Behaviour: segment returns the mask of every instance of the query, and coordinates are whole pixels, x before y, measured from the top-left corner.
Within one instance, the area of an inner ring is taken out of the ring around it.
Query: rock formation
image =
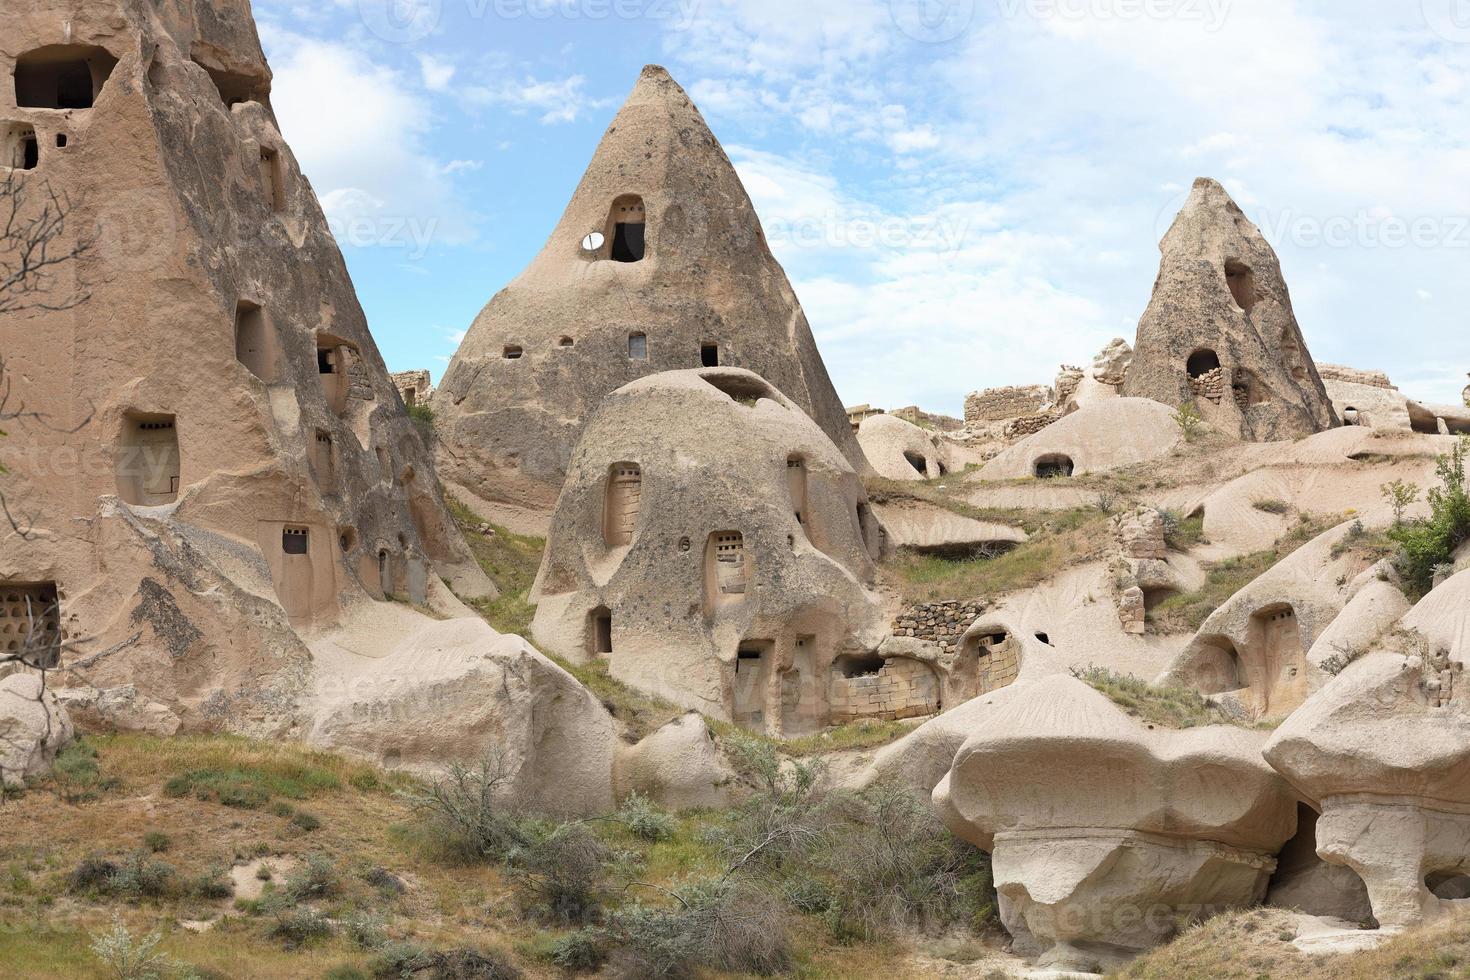
[[[7,533],[0,554],[0,620],[30,602],[65,653],[53,684],[111,691],[129,687],[189,728],[275,734],[296,731],[295,699],[306,691],[310,660],[302,637],[334,626],[390,592],[422,600],[432,568],[472,595],[490,590],[442,504],[431,455],[400,405],[316,198],[278,130],[269,99],[271,81],[246,0],[56,3],[2,0],[0,122],[31,134],[37,152],[17,174],[34,209],[49,192],[63,196],[69,209],[55,252],[88,238],[95,244],[78,262],[56,267],[40,306],[0,316],[0,345],[14,401],[31,413],[3,442],[8,504],[30,533]]]
[[[1209,423],[1219,430],[1254,442],[1294,439],[1338,425],[1332,406],[1298,327],[1276,253],[1218,182],[1201,177],[1161,246],[1162,262],[1152,301],[1140,321],[1132,364],[1122,390],[1125,396],[1154,399],[1172,407],[1193,401]]]
[[[1264,897],[1277,853],[1295,831],[1297,801],[1287,784],[1260,759],[1263,735],[1225,726],[1172,732],[1143,726],[1086,684],[1067,676],[1053,676],[1019,688],[981,715],[933,797],[953,832],[990,852],[1002,920],[1019,950],[1040,955],[1040,966],[1084,971],[1117,964],[1167,939],[1183,924],[1216,911],[1255,904]]]
[[[539,604],[532,631],[540,645],[577,662],[605,656],[614,677],[693,709],[760,730],[786,733],[819,729],[838,707],[828,687],[866,670],[883,632],[882,607],[870,589],[881,533],[857,474],[823,431],[773,386],[748,371],[722,368],[663,373],[632,383],[610,395],[585,429],[555,513],[545,557],[532,598]],[[927,668],[917,664],[914,679],[922,681]]]
[[[1383,372],[1357,370],[1343,366],[1322,364],[1317,367],[1335,411],[1344,424],[1380,428],[1411,429],[1412,425],[1407,399]]]
[[[1421,601],[1401,622],[1404,632],[1387,637],[1368,654],[1349,664],[1278,729],[1265,748],[1265,758],[1322,810],[1317,830],[1317,851],[1324,860],[1352,868],[1365,882],[1375,919],[1384,928],[1404,927],[1448,910],[1448,901],[1470,895],[1470,712],[1466,707],[1464,666],[1470,659],[1470,572],[1462,572]]]
[[[731,163],[691,100],[663,68],[649,65],[606,134],[560,222],[538,257],[478,315],[444,377],[434,402],[446,476],[486,499],[535,499],[538,487],[559,488],[584,425],[607,394],[640,377],[668,370],[717,366],[750,369],[768,380],[815,420],[860,473],[865,467],[844,410],[830,382],[799,302],[765,240],[758,218]]]
[[[45,688],[39,675],[27,672],[11,674],[0,679],[0,782],[4,788],[23,789],[27,780],[41,776],[49,771],[58,752],[72,740],[74,732],[71,720],[54,693]]]
[[[910,422],[890,414],[881,414],[864,419],[857,431],[857,439],[869,464],[879,476],[893,480],[912,481],[938,478],[948,474],[951,466],[946,449],[939,438]]]
[[[1167,455],[1183,438],[1170,410],[1147,399],[1116,398],[1096,401],[1051,424],[1000,453],[980,470],[980,480],[1010,480],[1030,477],[1051,478],[1102,472]]]

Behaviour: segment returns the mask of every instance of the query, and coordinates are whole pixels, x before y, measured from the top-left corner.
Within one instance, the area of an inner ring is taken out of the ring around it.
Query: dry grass
[[[924,602],[997,596],[1038,586],[1070,566],[1104,557],[1113,540],[1108,515],[1097,509],[1079,509],[1049,513],[1048,520],[1036,527],[1029,541],[993,559],[957,559],[938,556],[901,553],[885,562],[883,567],[891,585],[907,600]]]
[[[492,525],[492,534],[486,535],[478,530],[485,522],[452,496],[446,496],[450,511],[481,567],[499,589],[500,596],[493,600],[463,600],[483,616],[498,633],[528,636],[535,608],[529,598],[545,549],[545,540],[538,537],[516,535],[501,527]]]
[[[1118,674],[1106,668],[1092,666],[1084,669],[1073,669],[1073,675],[1098,690],[1133,717],[1149,725],[1172,729],[1184,729],[1209,725],[1234,723],[1228,716],[1211,705],[1197,692],[1191,689],[1172,687],[1154,687],[1134,676]]]
[[[1371,951],[1324,956],[1307,956],[1289,944],[1296,934],[1291,915],[1275,910],[1259,909],[1221,916],[1188,930],[1172,943],[1141,958],[1111,977],[1144,980],[1258,980],[1262,978],[1293,978],[1297,980],[1442,980],[1470,977],[1470,913],[1463,912],[1396,937]]]

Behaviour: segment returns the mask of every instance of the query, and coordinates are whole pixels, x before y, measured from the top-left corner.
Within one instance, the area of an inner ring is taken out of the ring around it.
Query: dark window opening
[[[264,102],[267,97],[268,85],[260,78],[247,74],[211,68],[195,60],[195,63],[205,70],[219,95],[221,102],[227,107],[232,108],[236,105],[249,102]]]
[[[284,209],[286,196],[282,163],[279,152],[267,147],[262,147],[260,153],[260,171],[264,198],[272,212],[279,212]]]
[[[36,168],[39,163],[39,143],[34,131],[21,137],[21,153],[22,161],[20,169],[30,170]]]
[[[1258,300],[1253,271],[1249,267],[1238,261],[1230,260],[1225,263],[1226,281],[1236,305],[1249,314]]]
[[[1008,632],[1002,630],[981,635],[977,639],[978,646],[984,648],[992,648],[1002,645],[1008,641],[1010,637]]]
[[[318,348],[317,355],[317,361],[319,374],[327,375],[336,373],[335,356],[335,350],[331,348]]]
[[[1470,897],[1470,876],[1462,869],[1455,869],[1432,872],[1426,875],[1424,881],[1425,887],[1437,898],[1444,900],[1462,900]]]
[[[509,345],[504,348],[503,353],[504,359],[511,360],[522,359],[524,352],[521,346]]]
[[[277,380],[277,355],[275,339],[262,307],[248,301],[241,301],[237,304],[236,319],[236,359],[259,379],[269,384]]]
[[[288,555],[307,555],[309,551],[309,530],[302,528],[288,528],[283,529],[282,544],[283,552]]]
[[[55,143],[58,148],[66,148],[68,145],[68,136],[64,133],[57,133]]]
[[[105,49],[93,46],[67,45],[53,45],[26,53],[16,60],[14,76],[16,103],[19,107],[49,109],[90,109],[117,62]]]
[[[908,463],[921,475],[927,476],[927,462],[925,456],[921,453],[910,451],[906,451],[903,455]]]
[[[0,159],[0,166],[17,170],[28,170],[35,169],[39,162],[39,143],[34,129],[23,123],[9,123],[0,128]]]
[[[592,653],[600,655],[607,655],[613,653],[612,628],[612,612],[605,607],[600,607],[592,612],[589,616],[591,625]]]
[[[351,552],[356,544],[356,533],[354,529],[350,527],[345,527],[340,529],[339,534],[339,546],[344,553]]]
[[[712,344],[705,344],[701,346],[701,363],[703,367],[715,367],[719,366],[719,350],[718,345]]]
[[[176,502],[180,488],[181,454],[174,415],[130,413],[124,415],[122,436],[117,455],[117,490],[122,500],[134,506],[158,506]]]
[[[1074,474],[1074,462],[1070,457],[1060,454],[1044,455],[1036,461],[1034,470],[1036,478],[1043,479],[1052,479],[1070,477]]]
[[[645,208],[642,198],[635,195],[628,195],[614,200],[611,217],[613,230],[611,257],[614,261],[625,263],[637,263],[645,258]]]
[[[703,380],[732,399],[751,408],[762,398],[774,398],[774,390],[758,377],[727,373],[703,375]]]
[[[648,344],[646,334],[640,333],[629,334],[628,343],[628,355],[630,360],[648,360]]]
[[[864,655],[845,655],[837,658],[833,663],[834,672],[846,678],[850,678],[877,675],[886,663],[886,659],[880,655],[872,654]]]
[[[1047,633],[1043,632],[1038,632],[1034,634],[1036,639],[1046,645],[1050,646],[1051,642]]]
[[[1191,354],[1187,362],[1187,373],[1191,379],[1197,379],[1221,367],[1221,363],[1217,354],[1213,350],[1203,349]]]
[[[570,337],[564,336],[559,340],[559,347],[563,349],[568,349],[574,347],[575,343],[574,339]]]

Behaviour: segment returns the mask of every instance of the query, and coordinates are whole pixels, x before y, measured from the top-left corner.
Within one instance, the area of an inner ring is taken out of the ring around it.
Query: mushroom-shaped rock
[[[771,249],[736,170],[694,103],[664,68],[649,64],[607,130],[552,236],[530,265],[482,309],[449,366],[433,401],[446,476],[487,500],[520,498],[548,485],[560,488],[583,428],[606,395],[641,376],[700,366],[733,366],[759,372],[810,415],[860,472],[865,464],[797,297]]]
[[[1403,927],[1443,912],[1470,877],[1470,699],[1465,696],[1464,666],[1470,658],[1470,572],[1463,572],[1429,595],[1402,620],[1405,631],[1392,639],[1402,650],[1374,652],[1350,664],[1297,711],[1271,736],[1264,757],[1323,810],[1318,827],[1318,853],[1326,860],[1353,868],[1366,883],[1375,918],[1384,927]]]
[[[1193,401],[1209,423],[1221,431],[1257,442],[1298,438],[1336,426],[1337,418],[1294,316],[1289,292],[1274,250],[1217,181],[1200,178],[1161,245],[1162,262],[1153,297],[1140,322],[1133,357],[1122,392],[1127,396],[1150,398],[1172,407]]]
[[[980,480],[1006,480],[1033,477],[1047,478],[1101,472],[1165,456],[1177,446],[1183,437],[1170,409],[1153,401],[1134,398],[1114,398],[1088,404],[1004,451],[984,466],[978,474]]]
[[[834,709],[838,675],[867,674],[871,659],[851,651],[874,651],[887,629],[880,598],[869,589],[881,534],[856,471],[820,427],[773,386],[751,372],[721,368],[662,373],[635,381],[610,395],[582,435],[557,507],[533,598],[539,603],[532,630],[543,647],[577,662],[605,658],[615,678],[684,706],[755,729],[794,733],[821,729]],[[937,678],[921,663],[904,677],[915,700],[937,711]]]
[[[857,434],[859,444],[870,465],[879,476],[892,480],[913,481],[938,478],[949,473],[950,462],[938,439],[914,424],[889,413],[869,417],[860,423]]]
[[[1130,718],[1102,694],[1071,676],[1052,676],[1021,688],[981,719],[933,795],[946,822],[956,834],[991,852],[1003,921],[1014,937],[1031,937],[1043,965],[1071,969],[1092,969],[1119,961],[1170,938],[1181,922],[1209,911],[1250,905],[1263,898],[1277,853],[1296,830],[1296,799],[1289,786],[1260,759],[1261,735],[1231,726],[1176,731],[1156,730]]]
[[[44,686],[38,673],[21,672],[0,679],[0,780],[5,788],[23,788],[27,779],[39,777],[49,771],[57,754],[73,737],[73,727],[67,713],[54,694]]]

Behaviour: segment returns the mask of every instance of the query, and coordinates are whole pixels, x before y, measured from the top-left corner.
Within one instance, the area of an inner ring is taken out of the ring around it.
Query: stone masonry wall
[[[1051,401],[1052,390],[1044,386],[1035,385],[991,389],[971,394],[965,400],[965,422],[970,425],[986,422],[1003,421],[1040,413]]]
[[[938,643],[947,655],[956,649],[963,634],[989,607],[984,600],[950,600],[936,603],[913,604],[905,606],[893,623],[893,635],[917,638]]]
[[[847,677],[836,675],[831,680],[830,701],[832,723],[839,724],[862,719],[885,720],[901,720],[937,713],[940,705],[940,687],[937,675],[927,664],[912,659],[896,658],[886,661],[878,673]]]

